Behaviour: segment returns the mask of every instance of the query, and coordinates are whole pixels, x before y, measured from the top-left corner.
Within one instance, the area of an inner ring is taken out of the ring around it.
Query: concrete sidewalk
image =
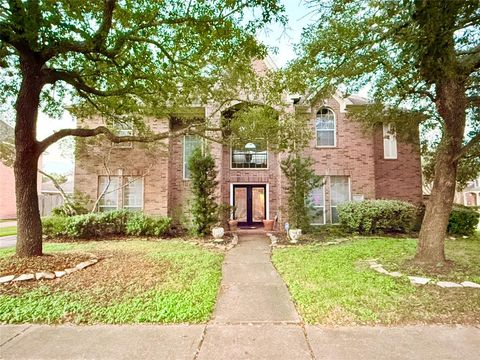
[[[202,325],[110,325],[88,326],[0,325],[0,358],[5,359],[188,359],[198,360],[207,359],[260,359],[291,360],[316,359],[361,360],[378,359],[382,360],[417,359],[478,359],[480,352],[480,329],[476,327],[451,326],[369,327],[344,327],[336,328],[304,325],[291,300],[287,288],[270,261],[270,248],[264,236],[240,238],[240,244],[227,254],[224,262],[221,289],[212,321]]]

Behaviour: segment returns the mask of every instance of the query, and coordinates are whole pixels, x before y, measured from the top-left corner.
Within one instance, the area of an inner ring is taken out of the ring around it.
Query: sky
[[[269,47],[276,48],[276,52],[272,51],[270,53],[271,58],[277,67],[282,67],[295,57],[294,48],[294,44],[299,42],[300,40],[303,27],[315,20],[314,15],[307,5],[304,0],[283,0],[282,2],[285,6],[288,23],[285,27],[279,24],[271,24],[267,29],[259,31],[258,39]],[[74,165],[71,157],[66,159],[62,154],[60,145],[57,143],[48,148],[43,157],[43,170],[50,173],[68,174],[72,173]],[[53,119],[42,113],[39,114],[37,133],[38,138],[42,139],[58,129],[75,127],[75,121],[66,111],[60,119]]]

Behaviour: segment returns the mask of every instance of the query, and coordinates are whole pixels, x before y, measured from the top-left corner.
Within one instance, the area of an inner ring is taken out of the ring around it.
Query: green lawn
[[[300,246],[276,249],[272,256],[274,264],[287,284],[299,311],[306,322],[316,324],[342,325],[359,324],[404,324],[427,323],[480,323],[480,289],[454,288],[444,289],[431,285],[416,287],[410,284],[407,277],[394,278],[380,274],[370,269],[363,261],[369,259],[376,258],[388,271],[399,270],[409,275],[426,275],[419,269],[410,265],[407,260],[413,257],[417,240],[409,239],[375,238],[363,238],[338,245],[326,247],[315,245]],[[480,283],[480,239],[475,239],[447,241],[446,246],[447,257],[454,261],[455,267],[449,272],[439,270],[434,279],[458,281],[470,280]]]
[[[20,285],[4,285],[0,287],[0,322],[5,323],[102,323],[196,323],[208,321],[214,308],[221,277],[221,266],[223,254],[181,241],[136,241],[131,240],[59,244],[46,244],[43,252],[61,256],[65,254],[72,255],[89,252],[107,258],[86,269],[53,281],[27,282]],[[14,249],[0,250],[0,268],[12,264]]]
[[[14,235],[18,234],[17,233],[17,227],[15,226],[11,226],[7,227],[0,227],[0,237]]]

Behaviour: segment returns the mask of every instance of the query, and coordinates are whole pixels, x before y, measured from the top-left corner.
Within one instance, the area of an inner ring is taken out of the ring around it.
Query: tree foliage
[[[275,0],[190,1],[132,0],[85,1],[81,0],[35,1],[2,0],[0,4],[0,100],[1,108],[11,112],[15,106],[15,156],[14,165],[18,221],[17,256],[42,255],[41,225],[36,188],[36,167],[39,156],[52,144],[68,136],[91,137],[102,135],[112,142],[140,141],[150,142],[190,133],[204,134],[212,125],[207,121],[187,124],[178,131],[167,130],[156,134],[147,125],[146,119],[163,117],[180,112],[187,106],[206,103],[209,99],[223,104],[243,87],[256,82],[251,64],[253,59],[265,57],[266,48],[255,39],[256,31],[272,21],[284,21],[282,15],[283,7]],[[39,142],[36,138],[37,114],[40,109],[51,115],[59,115],[66,101],[73,105],[72,110],[78,117],[99,116],[105,124],[92,128],[62,129]],[[113,130],[114,124],[134,125],[136,133],[130,136],[117,136]]]
[[[351,116],[370,123],[391,122],[399,133],[410,133],[410,137],[414,137],[420,123],[426,128],[435,129],[438,133],[437,141],[431,141],[431,149],[433,186],[422,225],[416,258],[418,262],[434,264],[445,262],[444,240],[454,196],[458,170],[469,161],[477,162],[479,157],[480,125],[479,111],[480,101],[480,0],[404,0],[400,1],[380,0],[317,0],[310,3],[318,17],[312,25],[305,29],[298,49],[299,59],[293,62],[288,71],[293,89],[309,89],[326,93],[341,87],[347,94],[356,91],[368,84],[374,101],[363,112],[363,116],[370,111],[371,117],[362,116],[361,112]],[[474,176],[473,170],[479,167],[474,165],[469,175]]]
[[[249,81],[251,59],[264,57],[266,48],[256,41],[254,33],[268,22],[284,19],[279,15],[283,8],[274,0],[252,0],[222,2],[148,1],[121,1],[110,0],[89,2],[69,1],[6,1],[2,3],[2,12],[0,16],[1,92],[2,100],[16,98],[24,76],[21,64],[31,61],[39,64],[42,87],[42,108],[51,115],[59,115],[65,100],[78,105],[76,115],[83,116],[100,114],[108,121],[125,121],[126,115],[142,129],[143,115],[163,115],[174,107],[214,99],[225,98],[240,80]]]
[[[308,2],[317,16],[314,23],[304,30],[301,43],[297,47],[299,58],[293,62],[288,70],[290,85],[294,90],[311,90],[328,93],[334,89],[342,89],[346,93],[354,93],[368,85],[374,101],[359,111],[359,116],[351,116],[369,124],[387,121],[397,125],[397,131],[408,137],[420,123],[427,129],[438,129],[441,137],[445,129],[442,118],[436,106],[438,85],[450,76],[457,76],[463,79],[467,101],[467,129],[464,140],[464,148],[459,156],[480,156],[479,149],[473,145],[479,142],[480,119],[479,115],[480,97],[479,93],[480,83],[480,2],[476,0],[453,0],[449,1],[415,0],[396,1],[380,0],[369,1],[357,0],[314,0]],[[435,150],[439,141],[428,139]]]

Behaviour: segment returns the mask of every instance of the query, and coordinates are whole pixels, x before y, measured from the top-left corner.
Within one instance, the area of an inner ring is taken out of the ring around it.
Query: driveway
[[[12,236],[8,236],[0,237],[0,248],[5,248],[14,247],[16,243],[16,235],[10,235]]]

